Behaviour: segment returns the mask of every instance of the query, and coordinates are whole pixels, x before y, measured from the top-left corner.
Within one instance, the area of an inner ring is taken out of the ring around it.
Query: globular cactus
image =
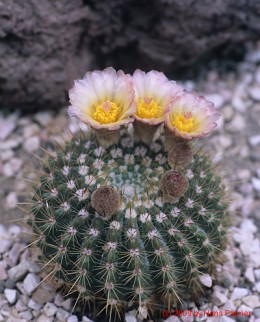
[[[100,146],[95,132],[76,136],[44,164],[44,173],[40,178],[40,183],[33,188],[33,205],[29,222],[36,238],[36,244],[41,249],[43,261],[51,265],[53,276],[64,282],[69,294],[77,293],[77,299],[94,304],[98,312],[103,312],[112,320],[115,314],[120,315],[130,304],[136,307],[140,317],[153,316],[159,303],[168,309],[181,303],[188,296],[197,296],[203,289],[202,277],[211,272],[218,260],[225,245],[229,220],[221,178],[215,171],[210,159],[199,152],[192,150],[188,141],[174,143],[168,153],[165,149],[164,133],[148,145],[135,139],[132,125],[128,125],[118,132],[118,139],[110,145]],[[120,321],[118,316],[114,321]]]

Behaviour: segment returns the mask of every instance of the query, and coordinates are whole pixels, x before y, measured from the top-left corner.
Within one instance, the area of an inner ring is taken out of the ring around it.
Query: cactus
[[[116,314],[115,322],[119,320],[124,310],[131,304],[138,309],[139,317],[152,317],[159,303],[169,308],[180,304],[187,296],[197,296],[203,289],[202,276],[213,271],[214,266],[220,257],[226,242],[227,230],[229,223],[223,185],[219,176],[209,158],[199,151],[191,152],[191,145],[186,142],[182,148],[181,141],[174,145],[168,153],[164,150],[163,134],[149,146],[134,139],[132,124],[120,130],[120,140],[106,149],[99,145],[94,132],[81,134],[75,137],[56,153],[56,157],[50,157],[45,162],[39,184],[33,187],[32,209],[29,224],[35,235],[37,245],[41,250],[42,258],[52,269],[52,275],[62,281],[70,294],[75,293],[78,300],[95,304],[98,312],[102,312],[112,320]],[[180,159],[187,167],[179,169]],[[185,158],[186,150],[189,163]]]

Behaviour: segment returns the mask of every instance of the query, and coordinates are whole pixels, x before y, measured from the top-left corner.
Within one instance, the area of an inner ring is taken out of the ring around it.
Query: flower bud
[[[187,191],[189,183],[187,177],[182,174],[178,171],[174,170],[170,170],[165,173],[161,179],[160,186],[163,194],[163,198],[165,202],[169,202],[173,203],[178,201],[179,197],[183,196],[186,191]]]
[[[119,194],[113,187],[107,186],[101,186],[94,191],[91,198],[91,204],[94,209],[101,215],[106,216],[104,217],[109,217],[114,214],[119,210],[120,202],[120,198]]]
[[[169,152],[168,155],[168,162],[172,169],[178,170],[182,170],[186,169],[189,164],[191,163],[193,156],[193,152],[191,147],[188,142],[176,142]]]

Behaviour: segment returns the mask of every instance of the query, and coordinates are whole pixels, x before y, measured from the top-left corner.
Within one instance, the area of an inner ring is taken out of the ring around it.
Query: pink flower
[[[207,136],[217,125],[216,121],[219,119],[220,115],[215,109],[213,103],[207,101],[204,97],[196,95],[195,93],[188,93],[186,92],[180,97],[172,104],[170,109],[166,116],[165,123],[167,128],[171,131],[175,133],[175,135],[189,140],[193,138]]]
[[[134,116],[139,121],[153,125],[163,123],[165,118],[165,114],[169,107],[171,102],[181,95],[183,91],[182,87],[178,85],[173,81],[169,81],[166,76],[162,73],[157,71],[151,71],[147,73],[140,70],[136,70],[133,75],[133,79],[135,88],[135,98],[137,106],[137,110]]]
[[[134,119],[132,117],[136,110],[136,105],[134,101],[134,87],[132,79],[130,75],[126,75],[123,71],[116,72],[111,66],[101,71],[87,72],[82,80],[76,80],[73,87],[69,92],[69,96],[71,105],[68,111],[69,115],[77,117],[78,119],[96,129],[101,129],[116,130],[123,124],[131,123]]]

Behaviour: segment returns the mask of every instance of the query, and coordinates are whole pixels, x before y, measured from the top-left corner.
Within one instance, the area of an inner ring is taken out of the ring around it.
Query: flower
[[[73,87],[69,92],[69,96],[71,105],[68,111],[69,115],[77,117],[78,119],[96,129],[103,129],[114,130],[118,129],[120,125],[129,123],[135,120],[131,117],[136,111],[136,105],[134,101],[134,87],[132,79],[130,75],[126,74],[122,71],[115,71],[111,66],[101,71],[87,72],[82,80],[76,80]]]
[[[220,115],[214,108],[214,104],[206,100],[204,97],[196,95],[195,93],[190,93],[186,92],[180,97],[172,104],[170,109],[166,116],[165,123],[167,128],[176,135],[185,139],[189,140],[193,138],[207,136],[217,125],[216,121],[219,119]]]
[[[169,81],[166,76],[162,73],[154,70],[147,73],[140,70],[136,70],[133,75],[133,78],[136,98],[137,110],[134,116],[139,121],[153,125],[159,124],[164,122],[165,114],[169,107],[171,102],[181,95],[183,91],[182,87],[178,85],[173,81]]]

